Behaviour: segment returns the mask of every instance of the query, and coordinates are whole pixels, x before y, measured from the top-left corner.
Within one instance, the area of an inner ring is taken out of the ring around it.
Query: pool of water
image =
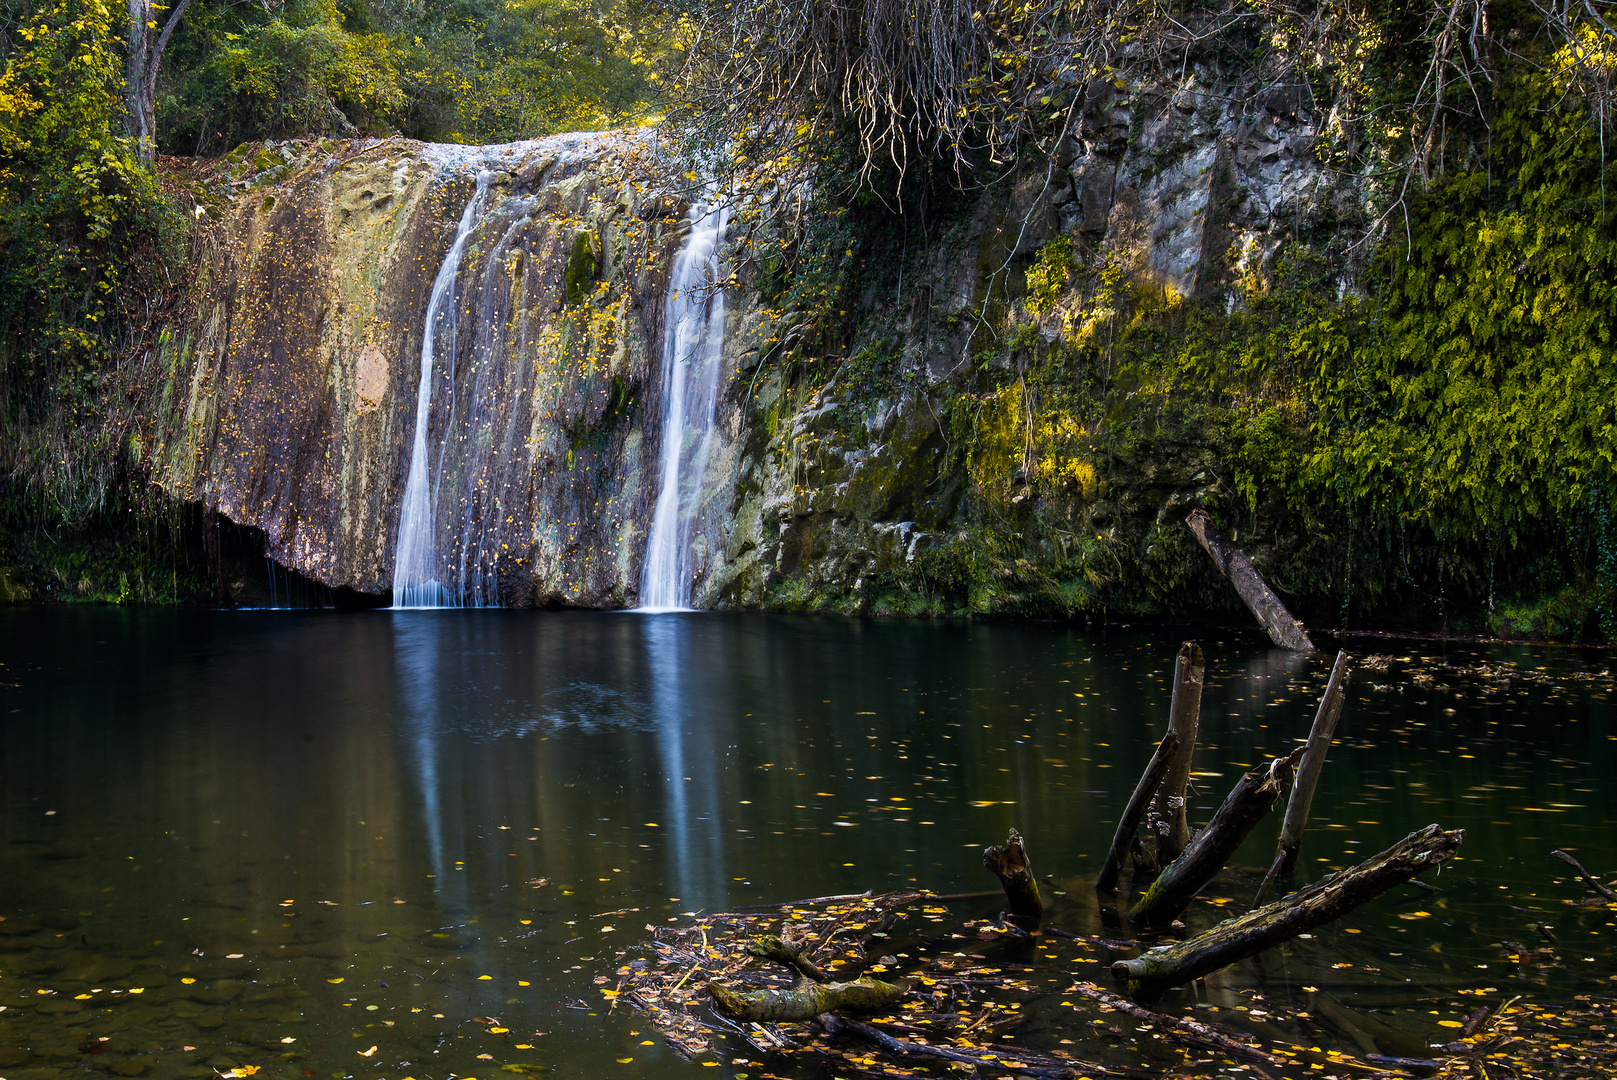
[[[728,1061],[712,1074],[666,1050],[627,1009],[607,1014],[599,988],[620,950],[685,914],[802,897],[916,886],[953,894],[992,887],[979,852],[1017,826],[1059,903],[1052,920],[1078,933],[1105,933],[1090,888],[1119,813],[1164,727],[1177,634],[1008,625],[881,623],[749,616],[502,612],[225,612],[7,609],[0,619],[0,1078],[47,1080],[82,1071],[197,1078],[251,1066],[267,1077],[493,1077],[501,1071],[675,1077],[746,1072]],[[1468,829],[1466,844],[1426,893],[1405,887],[1288,950],[1225,972],[1189,995],[1326,986],[1350,1007],[1437,1016],[1457,992],[1485,988],[1555,1000],[1613,991],[1610,911],[1568,904],[1589,895],[1547,853],[1567,847],[1597,874],[1617,872],[1617,740],[1602,657],[1584,652],[1379,644],[1410,665],[1356,673],[1302,853],[1305,876],[1360,860],[1428,822]],[[1332,658],[1277,653],[1254,635],[1203,639],[1209,669],[1190,818],[1203,823],[1242,770],[1305,737]],[[1248,902],[1279,826],[1268,821],[1187,920],[1201,925]],[[954,905],[962,918],[993,913],[991,900]],[[1513,662],[1516,677],[1461,667]]]

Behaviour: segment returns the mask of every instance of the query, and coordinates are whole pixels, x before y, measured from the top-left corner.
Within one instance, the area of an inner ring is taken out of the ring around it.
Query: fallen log
[[[1464,830],[1445,831],[1435,824],[1418,831],[1369,860],[1329,876],[1267,906],[1222,923],[1187,941],[1149,951],[1138,957],[1113,964],[1113,976],[1125,984],[1128,995],[1137,1001],[1154,1002],[1168,987],[1183,984],[1265,950],[1340,917],[1455,854],[1464,838]]]
[[[1345,688],[1349,667],[1347,653],[1339,651],[1316,715],[1288,802],[1275,857],[1252,905],[1255,909],[1265,902],[1274,883],[1280,874],[1289,873],[1294,869],[1312,802],[1345,700]]]
[[[1609,902],[1617,903],[1617,893],[1603,884],[1585,869],[1577,859],[1565,851],[1558,849],[1551,852],[1551,856],[1569,865],[1583,882],[1594,892]]]
[[[974,1067],[973,1071],[984,1068],[1026,1076],[1062,1080],[1077,1076],[1126,1076],[1131,1074],[1111,1070],[1101,1065],[1076,1060],[1029,1053],[1016,1048],[995,1045],[975,1054],[959,1049],[897,1038],[869,1024],[834,1015],[820,1017],[820,1025],[832,1037],[855,1037],[896,1055]]]
[[[1279,1066],[1290,1063],[1265,1051],[1259,1046],[1244,1042],[1233,1035],[1197,1020],[1158,1013],[1091,983],[1079,982],[1072,990],[1104,1005],[1122,1012],[1136,1020],[1169,1032],[1182,1042],[1222,1053],[1237,1059]]]
[[[1036,920],[1042,918],[1044,906],[1036,880],[1033,876],[1021,835],[1013,827],[1004,845],[990,847],[984,850],[983,859],[984,867],[994,873],[1000,880],[1010,905],[1010,913],[1018,917]]]
[[[1168,730],[1178,736],[1178,743],[1163,780],[1155,794],[1148,817],[1148,826],[1155,839],[1154,860],[1157,867],[1166,866],[1181,855],[1191,839],[1186,810],[1186,794],[1198,732],[1200,703],[1205,673],[1205,663],[1202,651],[1195,643],[1185,642],[1177,654]]]
[[[1248,557],[1218,530],[1207,513],[1199,508],[1190,513],[1186,523],[1220,571],[1231,583],[1240,597],[1277,646],[1298,651],[1313,651],[1314,647],[1301,623],[1295,619],[1254,568]]]
[[[1193,839],[1182,855],[1165,869],[1128,913],[1129,920],[1140,929],[1159,930],[1167,928],[1243,843],[1258,823],[1276,807],[1289,786],[1292,765],[1302,752],[1301,748],[1288,757],[1275,759],[1267,766],[1249,771],[1237,783],[1206,827]]]
[[[1109,852],[1096,883],[1097,891],[1110,893],[1115,890],[1123,860],[1138,841],[1137,830],[1151,799],[1171,765],[1180,738],[1170,729],[1159,744],[1122,814]]]
[[[788,989],[730,990],[711,982],[706,987],[720,1013],[734,1020],[753,1023],[784,1022],[805,1022],[823,1014],[841,1011],[873,1013],[885,1010],[909,993],[910,983],[904,979],[889,983],[865,976],[851,982],[817,983],[802,977]]]

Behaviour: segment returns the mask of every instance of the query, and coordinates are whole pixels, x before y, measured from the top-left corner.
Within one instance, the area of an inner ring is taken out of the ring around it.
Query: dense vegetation
[[[1614,372],[1613,174],[1606,160],[1613,37],[1592,7],[1582,19],[1524,4],[1477,8],[1331,7],[1309,29],[1312,58],[1280,32],[1263,41],[1233,20],[1243,9],[1202,10],[1229,46],[1217,60],[1271,86],[1304,73],[1315,106],[1335,119],[1334,135],[1316,148],[1321,159],[1362,178],[1363,210],[1315,234],[1292,236],[1261,271],[1233,250],[1211,295],[1179,299],[1129,265],[1126,253],[1055,238],[1032,263],[1007,259],[999,293],[982,298],[976,370],[949,400],[951,449],[968,480],[966,533],[859,595],[782,585],[783,604],[863,610],[1194,616],[1232,602],[1178,521],[1129,520],[1121,508],[1168,459],[1191,456],[1216,480],[1202,496],[1262,549],[1269,574],[1317,622],[1559,635],[1617,631],[1617,530],[1613,530]],[[828,315],[892,287],[885,214],[851,193],[893,177],[861,130],[821,158],[861,161],[806,234],[791,274],[766,265],[788,331],[777,359],[808,386],[879,382],[904,375],[902,327],[871,318],[860,337]],[[1028,143],[1051,147],[1082,126],[1062,61],[1027,53],[1014,90],[973,105],[996,124],[1020,109]],[[1008,196],[1016,178],[1045,169],[1043,154],[958,153],[973,129],[936,124],[909,132],[911,158],[932,137],[934,175],[969,163]],[[1161,59],[1147,46],[1111,67],[1120,85]],[[1136,41],[1172,46],[1174,30],[1144,21]],[[800,125],[798,154],[812,157],[814,133]],[[1080,5],[1103,15],[1141,5]],[[1288,11],[1270,5],[1271,25],[1288,26]],[[1062,104],[1068,107],[1029,119],[1033,105]]]

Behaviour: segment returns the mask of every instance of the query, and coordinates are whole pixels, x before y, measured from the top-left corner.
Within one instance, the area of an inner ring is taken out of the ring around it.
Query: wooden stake
[[[1186,518],[1189,527],[1218,568],[1226,577],[1277,646],[1298,651],[1313,651],[1314,647],[1301,623],[1294,618],[1257,572],[1246,555],[1218,530],[1204,510],[1196,509]]]
[[[1170,766],[1180,738],[1170,729],[1163,738],[1146,768],[1121,817],[1109,852],[1096,883],[1097,891],[1107,893],[1115,891],[1120,869],[1131,848],[1137,840],[1137,829],[1151,798],[1160,785]]]
[[[1345,651],[1339,651],[1322,697],[1289,800],[1274,860],[1252,906],[1256,909],[1265,902],[1278,875],[1291,872],[1295,866],[1311,805],[1344,703],[1349,661]]]
[[[1273,810],[1289,786],[1292,766],[1304,748],[1299,748],[1293,755],[1247,773],[1237,783],[1205,829],[1196,835],[1179,859],[1167,867],[1130,911],[1129,920],[1137,927],[1152,930],[1166,929],[1236,851],[1258,823]]]
[[[1435,824],[1410,835],[1387,850],[1358,865],[1332,875],[1270,905],[1222,923],[1194,938],[1113,964],[1113,976],[1126,983],[1128,995],[1141,1002],[1155,1001],[1167,987],[1183,984],[1293,938],[1348,913],[1396,885],[1409,880],[1454,854],[1465,837],[1464,830],[1445,831]]]
[[[1205,663],[1202,651],[1193,642],[1184,642],[1177,655],[1172,700],[1170,708],[1169,731],[1179,736],[1177,746],[1162,782],[1156,792],[1148,817],[1149,828],[1156,838],[1154,857],[1157,867],[1167,866],[1180,856],[1191,838],[1185,805],[1187,789],[1198,732],[1200,700],[1204,683]]]

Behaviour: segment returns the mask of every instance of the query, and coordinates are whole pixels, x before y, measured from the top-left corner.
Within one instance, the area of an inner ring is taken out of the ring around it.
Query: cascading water
[[[491,173],[482,169],[476,179],[476,188],[459,221],[456,236],[435,277],[424,324],[420,377],[412,454],[401,508],[393,583],[393,602],[395,608],[425,608],[460,606],[464,602],[459,590],[451,590],[443,583],[437,540],[437,497],[443,459],[442,446],[434,475],[429,482],[429,457],[428,440],[436,351],[442,330],[451,364],[455,355],[458,307],[455,286],[467,242],[486,200]]]
[[[691,208],[691,232],[673,267],[665,312],[665,335],[662,369],[665,403],[663,414],[659,496],[655,504],[643,568],[642,612],[689,610],[693,583],[691,552],[707,465],[714,441],[715,410],[720,379],[726,308],[719,255],[730,213],[727,206],[696,204]]]

